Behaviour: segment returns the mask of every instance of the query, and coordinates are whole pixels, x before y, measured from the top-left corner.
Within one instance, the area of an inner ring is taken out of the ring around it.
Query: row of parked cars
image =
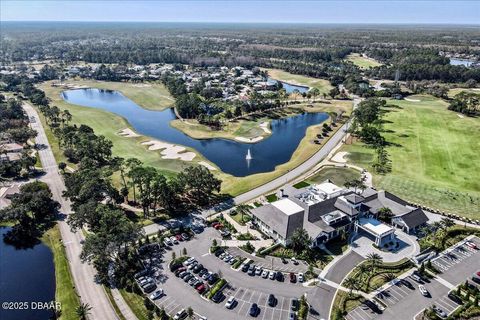
[[[297,320],[297,313],[299,309],[299,302],[297,298],[292,298],[290,305],[290,313],[289,320]],[[249,310],[249,315],[256,318],[260,312],[260,308],[257,303],[252,303]],[[238,304],[238,302],[233,295],[225,302],[225,308],[230,309],[234,309]],[[278,300],[273,294],[268,295],[267,304],[273,308],[278,304]]]
[[[240,258],[239,257],[235,257],[227,252],[226,253],[223,249],[219,248],[214,254],[215,254],[215,256],[224,262],[229,264],[232,265],[236,263]]]
[[[182,266],[173,271],[176,276],[192,287],[200,294],[204,293],[208,288],[216,282],[219,278],[218,274],[214,273],[210,271],[197,261],[194,257],[191,257],[185,261]]]
[[[251,263],[244,263],[241,267],[242,272],[244,272],[251,276],[259,276],[265,279],[276,280],[282,282],[284,281],[284,274],[279,271],[264,269]],[[304,281],[304,277],[303,273],[298,273],[298,275],[290,271],[289,275],[289,279],[291,283],[302,282]]]
[[[163,242],[166,247],[176,245],[174,244],[179,244],[180,242],[187,241],[191,238],[190,237],[187,233],[182,233],[174,236],[168,237],[165,238]]]

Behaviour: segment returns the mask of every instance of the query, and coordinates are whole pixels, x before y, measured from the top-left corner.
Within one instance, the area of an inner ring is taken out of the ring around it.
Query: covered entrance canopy
[[[375,238],[375,244],[379,247],[383,246],[386,243],[394,239],[395,229],[373,218],[360,218],[355,224],[355,232],[358,232],[358,228],[359,228],[366,232]]]

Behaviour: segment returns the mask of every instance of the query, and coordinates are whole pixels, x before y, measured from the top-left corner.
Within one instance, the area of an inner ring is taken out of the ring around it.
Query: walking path
[[[82,303],[87,303],[92,308],[88,317],[90,319],[118,319],[114,309],[111,304],[102,286],[94,281],[96,272],[92,266],[86,263],[82,263],[80,256],[82,249],[81,243],[84,239],[81,231],[72,232],[69,226],[66,222],[66,217],[72,212],[70,202],[63,198],[62,194],[65,189],[64,181],[57,168],[57,164],[38,114],[34,108],[27,103],[23,103],[23,107],[29,118],[34,118],[35,122],[31,122],[31,127],[37,132],[36,143],[48,146],[39,150],[39,155],[45,174],[40,180],[48,184],[55,200],[59,202],[61,206],[60,211],[64,218],[58,222],[59,227],[69,263],[71,273],[75,284],[75,288],[79,296]]]

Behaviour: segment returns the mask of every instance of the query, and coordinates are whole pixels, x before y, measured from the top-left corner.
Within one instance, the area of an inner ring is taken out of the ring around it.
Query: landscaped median
[[[354,309],[366,300],[364,297],[360,295],[342,291],[343,290],[338,290],[333,303],[333,307],[331,313],[331,320],[340,320],[344,319],[344,317],[349,312]]]
[[[226,280],[222,278],[223,279],[219,279],[216,283],[211,289],[208,293],[207,296],[208,299],[212,299],[215,294],[220,291],[227,285],[227,281]]]

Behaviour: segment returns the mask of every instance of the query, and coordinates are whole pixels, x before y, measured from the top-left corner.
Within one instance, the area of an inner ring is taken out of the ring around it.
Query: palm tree
[[[304,249],[308,248],[311,243],[311,239],[308,233],[305,229],[301,228],[299,228],[294,231],[292,236],[291,239],[291,246],[294,252],[298,254],[302,252]]]
[[[442,218],[440,222],[445,230],[455,225],[455,223],[452,219],[448,218]]]
[[[367,260],[371,267],[371,273],[373,273],[375,271],[376,267],[380,265],[382,263],[383,259],[379,254],[375,253],[371,253],[367,255]]]
[[[348,288],[349,288],[349,292],[348,295],[351,296],[354,289],[357,289],[357,280],[352,277],[348,277],[348,278],[344,280],[343,285]]]
[[[244,214],[250,214],[251,212],[251,207],[249,205],[243,204],[241,204],[236,207],[236,212],[241,214],[241,218],[242,224],[244,221]]]
[[[77,307],[75,311],[80,320],[84,320],[88,318],[86,317],[90,314],[90,310],[93,308],[87,303],[82,303]]]

